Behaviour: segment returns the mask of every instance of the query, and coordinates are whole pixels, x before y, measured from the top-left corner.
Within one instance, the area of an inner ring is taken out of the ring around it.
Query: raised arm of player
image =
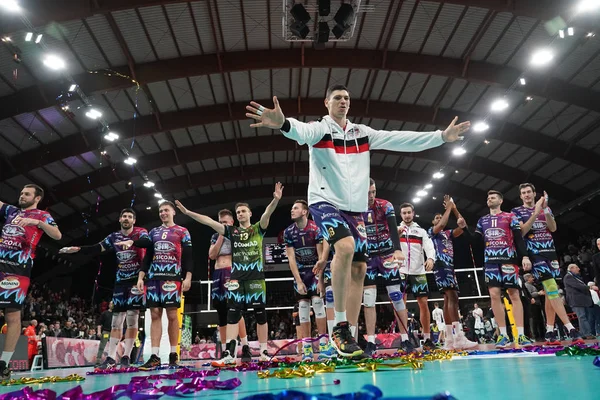
[[[440,221],[432,228],[433,234],[436,235],[444,229],[448,222],[450,214],[453,210],[454,204],[453,200],[451,199],[449,195],[445,195],[443,205],[444,203],[445,210]]]
[[[219,222],[214,220],[210,217],[193,212],[187,209],[184,205],[177,200],[176,199],[175,204],[180,211],[184,214],[202,224],[210,227],[216,231],[220,235],[225,235],[225,226]]]
[[[520,223],[521,235],[524,236],[530,231],[534,223],[541,211],[543,207],[544,201],[544,197],[541,197],[535,204],[535,208],[530,217],[525,223],[521,222]]]
[[[543,208],[546,220],[547,227],[550,232],[554,233],[557,229],[557,224],[553,214],[551,210],[548,205],[548,195],[546,191],[544,191],[544,201]]]
[[[273,199],[267,207],[260,220],[260,227],[265,231],[268,227],[271,215],[275,210],[282,196],[283,191],[284,187],[280,182],[276,182],[275,189],[273,195]]]

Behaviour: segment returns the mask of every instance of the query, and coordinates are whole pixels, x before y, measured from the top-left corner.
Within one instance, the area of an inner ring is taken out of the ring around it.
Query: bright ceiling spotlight
[[[466,149],[465,149],[462,147],[458,147],[453,149],[453,155],[457,156],[461,156],[467,153]]]
[[[64,69],[66,65],[63,59],[55,55],[49,54],[44,57],[43,62],[44,65],[53,70],[59,70]]]
[[[474,132],[483,132],[489,129],[489,125],[487,123],[483,122],[478,122],[474,124],[473,127]]]
[[[503,111],[509,107],[509,105],[507,101],[503,99],[498,99],[491,104],[491,111],[495,112],[499,112]]]
[[[137,161],[136,159],[132,157],[128,157],[124,162],[129,165],[134,165]]]
[[[144,184],[145,187],[150,188],[154,187],[156,185],[151,181],[146,181]]]
[[[531,65],[535,67],[540,67],[544,66],[548,64],[553,60],[554,56],[554,55],[550,50],[546,49],[542,49],[537,51],[532,55],[530,62]]]
[[[444,177],[444,174],[441,172],[437,172],[432,175],[432,177],[435,179],[440,179]]]

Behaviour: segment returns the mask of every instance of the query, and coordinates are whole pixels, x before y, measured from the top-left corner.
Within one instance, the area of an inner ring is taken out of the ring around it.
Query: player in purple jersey
[[[180,328],[177,315],[181,300],[181,293],[190,290],[193,271],[192,246],[191,238],[187,229],[174,223],[175,205],[169,201],[163,201],[159,207],[159,215],[162,225],[151,230],[149,235],[153,245],[147,250],[142,269],[139,273],[137,285],[140,291],[144,291],[144,278],[147,277],[146,285],[147,303],[151,313],[151,358],[139,369],[146,370],[152,370],[160,367],[161,361],[158,355],[162,330],[161,321],[164,309],[166,309],[168,324],[168,333],[170,345],[169,365],[177,367],[179,358],[177,348]]]
[[[213,307],[217,310],[219,321],[218,338],[221,343],[221,351],[225,351],[227,346],[226,339],[227,319],[228,309],[227,305],[228,293],[228,287],[231,276],[232,268],[232,245],[230,239],[226,238],[222,235],[215,233],[211,239],[211,245],[209,249],[209,258],[215,261],[214,273],[212,280],[211,298]],[[251,362],[252,355],[249,347],[244,317],[242,316],[239,322],[239,334],[242,347],[242,362]],[[230,226],[234,225],[233,213],[227,209],[223,209],[218,212],[219,223]]]
[[[500,331],[495,347],[503,348],[512,344],[507,334],[504,304],[502,302],[502,288],[506,289],[512,304],[513,313],[518,332],[517,343],[521,346],[531,345],[532,341],[524,335],[524,327],[523,306],[521,302],[519,291],[519,268],[517,264],[518,260],[522,260],[522,265],[525,270],[531,269],[531,263],[522,236],[519,221],[515,215],[501,210],[503,199],[502,193],[494,190],[488,191],[487,204],[491,213],[479,219],[475,233],[484,240],[484,262],[485,278],[488,288],[495,320],[499,327]],[[468,228],[464,233],[469,234]]]
[[[318,277],[312,270],[322,254],[323,236],[314,221],[308,219],[308,203],[304,200],[296,200],[291,209],[291,218],[295,222],[284,230],[284,238],[290,269],[295,279],[295,288],[298,300],[298,313],[300,325],[300,338],[311,338],[310,303],[312,302],[318,334],[323,335],[327,330],[325,305],[318,291]],[[323,336],[320,340],[319,358],[332,358],[334,350],[329,344],[327,338]],[[313,349],[311,343],[304,343],[302,361],[313,361]]]
[[[476,342],[469,341],[464,334],[459,314],[458,284],[454,270],[454,248],[453,239],[462,235],[467,223],[457,209],[456,205],[449,195],[445,195],[444,200],[445,214],[436,214],[432,222],[433,227],[429,228],[428,233],[433,243],[437,258],[433,271],[437,287],[444,295],[443,318],[447,323],[445,327],[445,350],[462,349],[468,349],[478,346]],[[444,230],[449,220],[450,213],[454,213],[457,219],[458,228],[451,230]]]
[[[0,238],[0,308],[4,308],[7,331],[3,349],[0,359],[0,382],[9,379],[11,372],[9,365],[21,333],[21,313],[29,286],[31,270],[36,253],[36,248],[41,236],[45,233],[54,240],[60,240],[62,235],[54,220],[48,212],[36,208],[45,195],[42,188],[33,184],[28,184],[23,187],[18,200],[18,207],[0,202],[0,223],[2,227]]]
[[[376,349],[375,331],[376,321],[377,276],[380,275],[386,286],[389,298],[393,305],[401,332],[408,338],[406,329],[407,325],[407,315],[401,287],[403,279],[399,269],[399,263],[404,259],[404,255],[400,250],[400,244],[394,207],[388,200],[376,198],[376,182],[371,178],[368,196],[368,210],[363,215],[367,236],[368,253],[367,270],[365,277],[363,292],[363,309],[367,334],[367,344],[365,350],[365,355],[374,356]]]
[[[120,365],[125,368],[129,367],[131,351],[138,332],[139,309],[145,309],[146,301],[145,292],[138,289],[136,284],[138,275],[141,268],[146,250],[152,243],[145,228],[134,227],[136,220],[136,212],[130,208],[126,208],[121,211],[119,219],[121,230],[112,233],[99,243],[93,245],[64,247],[58,252],[68,254],[78,253],[84,255],[95,256],[107,251],[114,251],[117,261],[117,270],[112,302],[114,306],[112,320],[112,327],[106,359],[100,364],[102,353],[102,348],[99,349],[98,364],[99,369],[113,368],[116,364],[115,360],[118,345],[122,337],[123,325],[126,321],[127,327],[124,343],[124,354],[121,358]]]
[[[559,264],[555,249],[552,233],[557,230],[557,225],[551,210],[548,206],[548,197],[547,192],[535,203],[536,194],[534,185],[530,183],[524,183],[519,186],[520,195],[523,205],[512,210],[519,220],[527,248],[531,257],[533,274],[536,279],[542,283],[546,299],[545,303],[546,321],[546,332],[545,337],[547,345],[561,345],[554,331],[555,318],[557,314],[569,332],[573,344],[584,343],[579,333],[570,322],[558,291],[558,286],[555,279],[560,276]]]

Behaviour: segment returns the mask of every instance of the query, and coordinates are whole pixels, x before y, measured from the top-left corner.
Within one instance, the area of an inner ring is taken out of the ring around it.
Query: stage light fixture
[[[69,88],[69,92],[74,92],[76,90],[77,86],[76,84],[71,84]]]
[[[0,1],[0,6],[8,11],[13,12],[17,12],[21,11],[21,8],[16,0],[2,0],[4,1]]]
[[[57,70],[64,69],[65,67],[65,62],[59,57],[55,55],[46,55],[44,59],[43,60],[43,64],[47,66],[49,68],[53,70]]]
[[[327,16],[330,14],[331,2],[330,0],[318,0],[318,7],[319,15],[322,16]]]
[[[461,156],[467,153],[466,149],[465,149],[462,147],[458,147],[453,149],[453,155],[457,156]]]
[[[430,183],[427,184],[423,187],[426,189],[430,189],[434,186]]]
[[[535,52],[532,56],[530,63],[532,66],[537,67],[545,66],[546,65],[552,61],[554,57],[553,53],[549,50],[547,49],[543,49]]]
[[[93,108],[91,108],[85,115],[89,118],[95,120],[101,117],[102,117],[102,113],[99,111]]]
[[[43,35],[44,34],[38,34],[35,41],[36,44],[40,43],[42,39]]]
[[[484,122],[478,122],[473,125],[473,131],[476,132],[483,132],[489,129],[489,125]]]
[[[526,79],[524,78],[520,78],[520,83],[522,86],[526,85]]]
[[[26,35],[25,40],[26,41],[28,42],[32,40],[33,34],[32,32],[28,32]]]
[[[504,110],[508,108],[509,106],[508,102],[503,99],[501,99],[494,101],[491,105],[491,111],[495,112],[499,112]]]
[[[109,132],[103,137],[107,140],[111,142],[112,142],[118,139],[119,137],[119,135],[113,132]]]
[[[412,202],[414,203],[418,203],[422,200],[421,199],[420,197],[416,197],[412,199]]]
[[[161,199],[162,199],[162,195],[160,193],[156,192],[155,194],[154,192],[154,197]]]
[[[132,157],[128,157],[124,162],[129,165],[134,165],[137,161],[136,159]]]
[[[432,177],[435,179],[440,179],[444,177],[444,174],[441,172],[437,172],[432,175]]]
[[[340,38],[350,27],[351,24],[354,17],[354,8],[349,4],[345,3],[340,6],[334,18],[336,25],[332,31],[336,38]]]
[[[156,185],[151,181],[146,181],[144,184],[145,187],[150,188],[154,187]]]
[[[427,196],[428,194],[428,192],[424,190],[421,190],[416,193],[416,196],[421,197]]]

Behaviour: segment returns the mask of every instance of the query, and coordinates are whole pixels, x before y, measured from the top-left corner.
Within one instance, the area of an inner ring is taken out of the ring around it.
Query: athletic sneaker
[[[478,346],[479,343],[468,340],[464,334],[459,334],[455,339],[454,337],[453,347],[457,350],[463,350],[472,349]]]
[[[500,348],[504,348],[510,346],[512,343],[509,338],[510,337],[500,334],[497,339],[495,345],[495,347]]]
[[[7,380],[9,380],[11,376],[11,371],[8,365],[5,361],[0,361],[0,382]]]
[[[252,360],[252,355],[249,345],[243,345],[242,349],[241,362],[244,363],[250,363]]]
[[[177,367],[179,366],[178,361],[179,361],[178,354],[175,352],[173,352],[169,354],[169,366],[172,367]]]
[[[262,350],[264,351],[260,354],[259,361],[266,362],[268,362],[272,360],[272,359],[269,355],[267,350]],[[312,347],[311,350],[312,352]]]
[[[580,333],[575,329],[571,329],[569,333],[569,335],[572,341],[572,344],[585,344],[585,342],[582,337]]]
[[[442,349],[446,351],[451,351],[455,349],[454,344],[454,339],[452,338],[446,338],[443,346]]]
[[[337,353],[333,346],[328,342],[325,344],[321,344],[319,350],[318,360],[324,360],[334,358],[337,356]]]
[[[377,348],[376,344],[368,341],[366,347],[364,351],[366,356],[370,357],[374,356],[376,352]]]
[[[545,345],[548,346],[559,346],[562,344],[561,343],[557,338],[556,333],[553,331],[549,331],[551,332],[546,332],[545,337]]]
[[[359,347],[350,331],[350,327],[349,322],[345,321],[337,324],[333,329],[332,335],[332,339],[331,343],[336,350],[339,355],[345,357],[353,357],[361,355],[364,351]]]
[[[157,355],[153,354],[152,354],[150,358],[146,363],[139,367],[140,370],[148,371],[158,369],[161,365],[161,360]]]
[[[401,342],[401,345],[400,349],[408,354],[412,353],[416,353],[417,351],[413,344],[408,340],[406,340]]]
[[[111,369],[116,367],[116,361],[112,358],[107,356],[103,363],[100,364],[97,368],[101,370]]]
[[[126,368],[130,367],[131,363],[130,362],[130,357],[128,356],[122,356],[120,360],[120,365],[122,368]]]
[[[524,335],[519,335],[517,339],[517,342],[519,346],[529,346],[533,345],[534,342],[526,336]]]
[[[436,346],[429,338],[425,340],[422,346],[423,350],[426,351],[431,351],[437,348],[436,347]]]
[[[308,362],[313,361],[313,350],[312,345],[305,345],[303,346],[303,350],[302,361],[304,362]]]
[[[222,357],[220,360],[212,361],[211,366],[219,368],[222,368],[228,366],[236,365],[236,361],[234,357],[231,356],[228,350],[223,350],[222,353]]]

